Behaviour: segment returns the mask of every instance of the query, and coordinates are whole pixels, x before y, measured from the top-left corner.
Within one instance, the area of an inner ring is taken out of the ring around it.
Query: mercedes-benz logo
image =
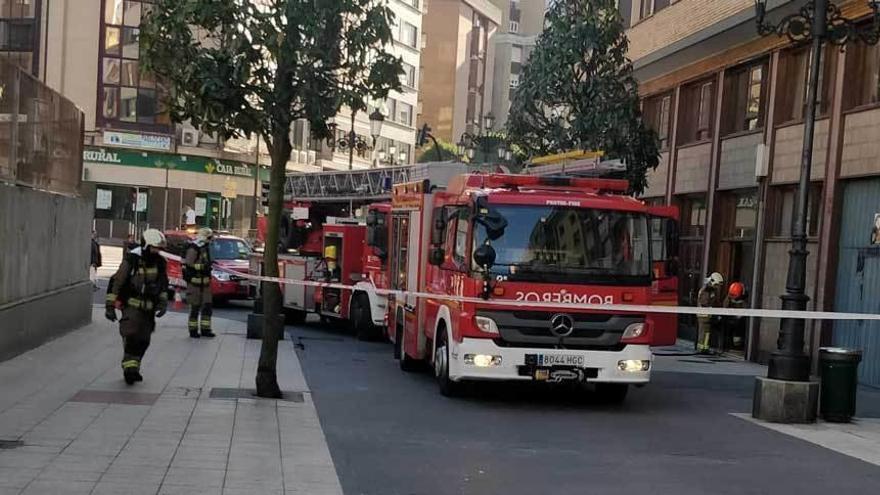
[[[550,319],[550,331],[558,337],[565,337],[570,335],[574,329],[574,323],[573,319],[570,315],[561,313],[553,315]]]

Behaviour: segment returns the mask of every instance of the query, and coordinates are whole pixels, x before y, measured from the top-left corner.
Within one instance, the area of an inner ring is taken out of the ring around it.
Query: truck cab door
[[[678,256],[679,209],[675,206],[655,206],[649,208],[650,236],[651,234],[653,280],[651,294],[651,305],[679,306],[678,283],[679,262]],[[654,333],[652,345],[657,346],[675,345],[678,331],[678,315],[669,313],[658,313],[650,316],[654,323]]]

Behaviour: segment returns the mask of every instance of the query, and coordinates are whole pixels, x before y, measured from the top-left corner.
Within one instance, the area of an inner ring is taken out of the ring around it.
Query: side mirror
[[[429,260],[428,260],[430,264],[436,266],[440,266],[443,264],[445,256],[444,250],[440,247],[436,247],[431,250],[429,256]]]
[[[496,252],[490,244],[483,244],[476,249],[473,253],[473,261],[479,266],[487,269],[492,267],[494,265],[496,258]]]
[[[445,231],[447,224],[446,218],[444,217],[442,208],[435,208],[433,218],[431,236],[431,244],[436,246],[444,244]]]

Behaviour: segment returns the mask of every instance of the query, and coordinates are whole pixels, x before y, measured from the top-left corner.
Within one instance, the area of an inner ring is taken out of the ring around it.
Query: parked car
[[[215,268],[220,267],[236,272],[248,274],[249,258],[252,252],[251,246],[242,238],[222,233],[215,233],[211,248],[211,254],[215,267],[212,273],[211,289],[215,303],[221,303],[231,300],[243,300],[252,298],[250,287],[246,279]],[[166,232],[167,252],[184,258],[188,244],[195,240],[195,231],[186,231],[177,230]],[[173,288],[185,295],[186,284],[183,278],[183,269],[182,262],[168,260],[168,270],[169,282]]]

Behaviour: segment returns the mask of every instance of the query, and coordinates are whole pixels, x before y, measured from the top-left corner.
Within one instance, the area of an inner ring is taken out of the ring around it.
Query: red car
[[[215,234],[211,247],[211,255],[215,265],[240,273],[248,273],[251,248],[247,242],[238,237],[225,234]],[[250,287],[246,279],[215,268],[212,272],[211,288],[214,301],[220,303],[231,300],[242,300],[251,298]],[[166,231],[167,251],[183,258],[189,243],[195,239],[195,231]],[[183,279],[183,270],[182,263],[174,260],[168,260],[167,268],[170,284],[173,288],[184,294],[186,285]]]

